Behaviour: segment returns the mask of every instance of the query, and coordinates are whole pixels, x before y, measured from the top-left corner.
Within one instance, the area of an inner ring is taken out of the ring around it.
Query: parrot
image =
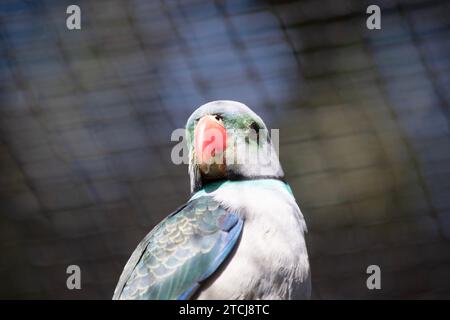
[[[311,294],[311,275],[305,237],[307,230],[305,220],[287,182],[271,138],[262,133],[269,131],[262,119],[246,105],[236,101],[218,100],[204,104],[194,111],[188,119],[185,127],[188,156],[188,168],[190,180],[191,197],[186,203],[170,214],[151,230],[137,246],[125,266],[113,294],[113,300],[276,300],[309,299]],[[252,152],[262,155],[260,161],[247,161]]]

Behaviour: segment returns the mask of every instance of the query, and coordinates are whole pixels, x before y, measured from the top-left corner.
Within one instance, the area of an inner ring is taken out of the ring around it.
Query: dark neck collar
[[[241,181],[256,180],[271,179],[278,180],[284,183],[286,183],[286,182],[283,176],[267,175],[251,176],[233,175],[229,175],[228,177],[221,179],[214,180],[208,181],[202,181],[202,185],[197,187],[193,190],[192,194],[209,185],[210,184],[221,182],[232,181]]]

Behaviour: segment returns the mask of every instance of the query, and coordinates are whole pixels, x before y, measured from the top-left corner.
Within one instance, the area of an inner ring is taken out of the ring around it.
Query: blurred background
[[[450,150],[449,127],[450,72],[450,1],[418,0],[362,1],[357,0],[295,1],[233,0],[101,1],[1,0],[0,11],[0,298],[110,299],[125,262],[144,235],[165,216],[189,198],[187,165],[175,166],[170,159],[172,130],[182,127],[193,109],[210,100],[227,99],[242,101],[259,114],[271,128],[280,128],[280,159],[310,229],[307,239],[312,267],[313,299],[450,298]],[[68,31],[66,27],[66,7],[72,3],[81,6],[81,30]],[[366,29],[366,7],[372,3],[381,6],[381,30]],[[72,264],[80,265],[82,290],[66,289],[66,267]],[[372,264],[381,266],[381,290],[366,289],[366,267]]]

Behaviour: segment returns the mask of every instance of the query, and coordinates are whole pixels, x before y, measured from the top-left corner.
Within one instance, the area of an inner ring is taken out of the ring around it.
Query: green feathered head
[[[199,107],[189,118],[186,125],[186,133],[189,152],[189,170],[192,192],[199,190],[207,183],[221,179],[236,180],[271,178],[283,179],[284,175],[277,154],[270,138],[268,130],[262,119],[247,106],[239,102],[222,100],[210,102]]]

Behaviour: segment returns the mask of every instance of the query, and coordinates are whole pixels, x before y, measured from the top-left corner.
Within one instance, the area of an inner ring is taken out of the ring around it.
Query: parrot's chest
[[[197,298],[202,299],[285,299],[308,298],[310,293],[310,286],[309,265],[304,236],[306,227],[301,213],[294,199],[279,181],[275,181],[273,185],[260,185],[256,183],[240,183],[232,187],[216,191],[215,198],[242,217],[244,221],[243,231],[237,247],[232,255],[221,269],[212,277],[199,294]]]

